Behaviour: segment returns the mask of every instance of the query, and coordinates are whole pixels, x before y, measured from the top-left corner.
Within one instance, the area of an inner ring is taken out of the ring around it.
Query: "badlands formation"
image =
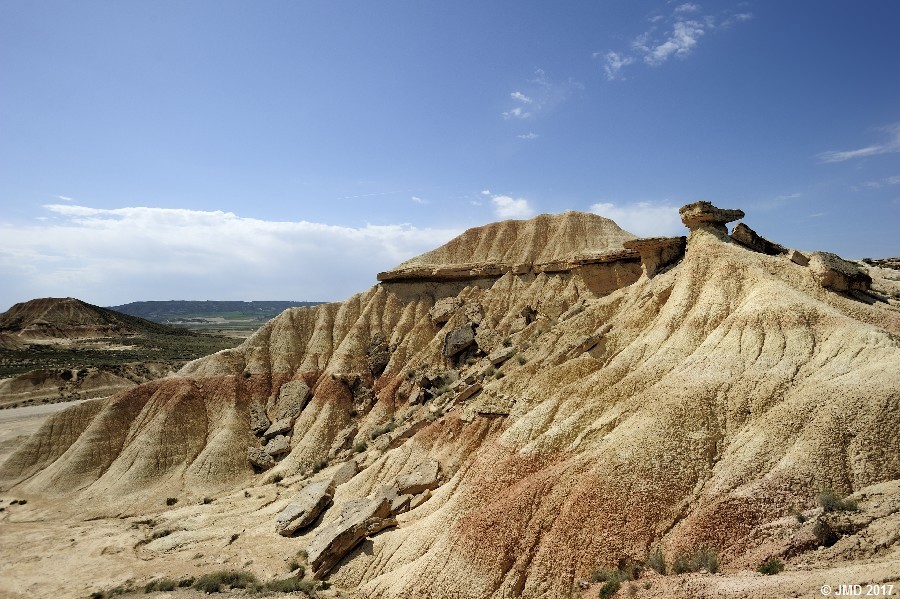
[[[682,208],[687,237],[638,239],[601,216],[572,212],[473,228],[453,241],[378,276],[380,284],[343,302],[286,310],[241,345],[186,364],[176,376],[153,381],[102,400],[88,401],[56,414],[0,466],[0,592],[12,597],[81,596],[120,585],[140,587],[155,578],[194,576],[221,569],[245,570],[264,580],[286,575],[291,560],[305,561],[306,575],[333,585],[324,595],[366,598],[468,599],[597,597],[591,574],[600,566],[633,573],[617,597],[813,597],[824,584],[900,584],[900,272],[849,262],[824,252],[802,253],[768,241],[742,223],[730,233],[725,225],[745,215],[700,201]],[[717,556],[719,572],[672,573],[676,558],[702,552]],[[856,510],[825,511],[816,498],[824,489],[856,501]],[[785,572],[767,577],[755,570],[770,557],[785,563]],[[660,553],[669,567],[666,576],[639,564]]]

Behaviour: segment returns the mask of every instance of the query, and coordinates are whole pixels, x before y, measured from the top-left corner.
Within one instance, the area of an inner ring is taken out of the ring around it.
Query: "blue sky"
[[[462,1],[73,2],[1,0],[0,5],[0,309],[37,296],[73,296],[102,305],[153,299],[265,299],[336,300],[374,284],[374,273],[441,243],[471,225],[572,209],[599,212],[638,235],[681,234],[676,208],[699,198],[746,210],[746,223],[774,241],[805,250],[825,249],[850,258],[900,256],[900,3],[891,0],[702,2],[619,0],[586,2]]]

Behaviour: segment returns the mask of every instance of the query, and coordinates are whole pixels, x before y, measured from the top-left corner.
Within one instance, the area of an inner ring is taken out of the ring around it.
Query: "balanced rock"
[[[679,211],[682,221],[690,230],[703,229],[713,233],[717,236],[723,238],[728,234],[726,223],[744,218],[744,211],[736,209],[721,209],[706,201],[699,201],[681,207]]]
[[[309,562],[314,572],[315,577],[321,579],[345,556],[365,538],[391,526],[396,526],[397,522],[389,513],[394,499],[382,494],[375,497],[348,502],[338,519],[323,527],[308,545],[307,551]]]
[[[248,459],[251,464],[263,470],[267,470],[277,464],[272,456],[261,449],[254,447],[248,447],[247,452]]]
[[[818,282],[824,288],[839,292],[856,291],[867,292],[870,288],[872,281],[871,277],[858,266],[841,258],[835,254],[826,252],[814,252],[810,258],[810,268]]]
[[[788,249],[781,245],[770,241],[757,234],[755,231],[743,223],[739,223],[734,229],[731,234],[731,238],[746,247],[756,252],[771,255],[782,255],[788,253]]]
[[[643,238],[626,241],[623,244],[626,249],[634,250],[639,252],[643,269],[648,278],[652,278],[662,269],[678,261],[684,256],[686,245],[686,237],[663,237]]]
[[[403,494],[417,495],[427,490],[432,490],[440,486],[440,469],[439,462],[435,460],[431,460],[420,464],[408,475],[397,480],[398,493]]]
[[[312,524],[332,500],[335,490],[334,480],[325,480],[312,481],[276,516],[276,532],[283,536],[289,536],[295,532]]]

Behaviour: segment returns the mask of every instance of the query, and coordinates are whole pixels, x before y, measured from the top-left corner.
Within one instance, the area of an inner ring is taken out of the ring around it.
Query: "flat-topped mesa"
[[[643,269],[646,276],[651,278],[664,268],[680,260],[685,255],[686,237],[679,237],[661,237],[643,238],[627,241],[623,245],[627,249],[639,252]]]
[[[460,281],[487,278],[498,278],[508,273],[521,275],[572,271],[580,267],[628,262],[636,263],[639,259],[639,253],[623,248],[622,243],[635,237],[610,220],[591,213],[567,212],[562,214],[552,215],[543,214],[529,220],[510,220],[472,228],[440,247],[402,263],[393,269],[378,274],[377,279],[382,282],[427,281]]]
[[[715,206],[709,201],[699,201],[681,207],[679,211],[682,221],[692,232],[696,230],[705,230],[724,240],[728,234],[726,224],[743,218],[746,214],[740,209],[722,209]]]

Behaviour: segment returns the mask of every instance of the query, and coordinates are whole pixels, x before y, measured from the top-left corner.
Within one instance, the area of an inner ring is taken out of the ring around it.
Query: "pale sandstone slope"
[[[748,541],[760,526],[813,505],[816,491],[828,487],[844,493],[900,477],[900,314],[895,307],[824,289],[812,270],[786,258],[751,252],[710,227],[696,226],[682,261],[642,276],[633,251],[617,260],[572,263],[567,270],[423,281],[386,282],[340,303],[287,310],[240,346],[188,364],[176,379],[149,383],[96,406],[89,404],[59,414],[0,468],[0,481],[22,493],[67,496],[89,514],[139,509],[171,493],[202,495],[212,489],[238,488],[265,477],[309,473],[321,460],[349,460],[351,445],[367,440],[371,447],[356,457],[363,471],[338,488],[321,524],[326,526],[345,505],[403,477],[427,460],[439,460],[444,481],[429,501],[397,517],[400,524],[367,541],[331,572],[331,581],[370,597],[562,597],[595,566],[642,558],[657,544],[672,552],[706,545],[719,549],[724,564],[744,567],[759,558],[759,545]],[[631,236],[592,216],[568,214],[508,225],[492,225],[465,233],[480,262],[570,260],[572,255],[619,249]],[[248,426],[250,410],[262,410],[272,419],[289,400],[281,387],[294,379],[311,390],[293,424],[289,451],[268,474],[253,474],[245,448],[261,444]],[[483,385],[475,392],[463,382],[422,405],[408,401],[450,369]],[[443,354],[446,336],[475,322],[478,341],[453,360]],[[402,266],[466,260],[459,240]],[[485,355],[507,345],[519,352],[499,368],[505,377],[488,376]],[[370,441],[371,431],[394,418],[399,428]],[[766,551],[788,555],[791,539],[767,544]],[[372,356],[388,351],[383,373],[373,375]],[[598,223],[608,239],[591,239],[593,229],[572,223]],[[320,528],[299,534],[298,547],[308,546]],[[566,251],[545,250],[543,243],[561,243]],[[448,313],[435,324],[436,304]],[[507,226],[515,235],[497,244]]]

